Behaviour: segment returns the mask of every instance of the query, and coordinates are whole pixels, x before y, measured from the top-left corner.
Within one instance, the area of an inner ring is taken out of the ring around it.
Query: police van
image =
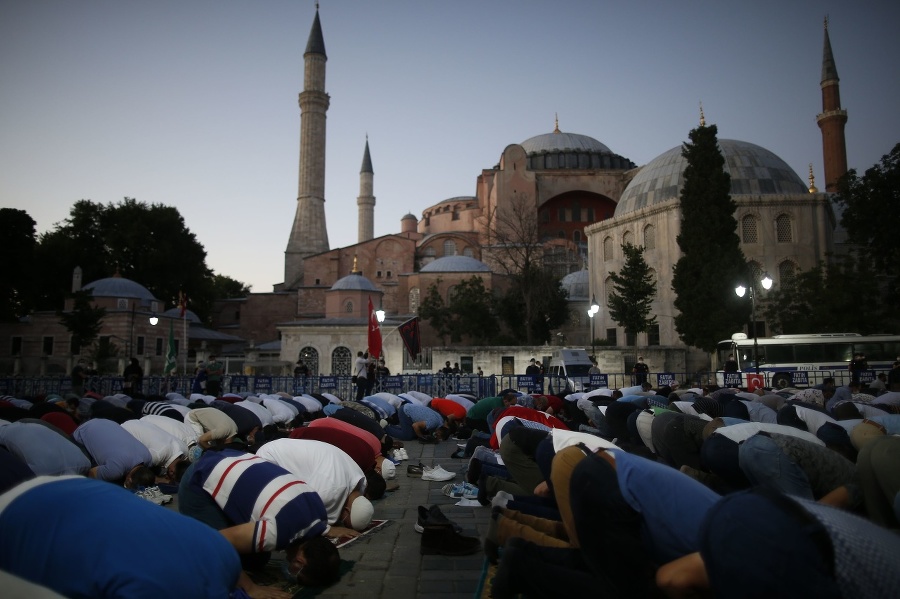
[[[548,387],[548,392],[552,394],[564,393],[581,392],[588,388],[590,380],[590,370],[593,365],[587,351],[583,349],[562,348],[553,351],[549,368],[546,372],[549,380]]]

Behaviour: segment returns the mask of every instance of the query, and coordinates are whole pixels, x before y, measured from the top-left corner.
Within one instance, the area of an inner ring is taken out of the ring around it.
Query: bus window
[[[775,364],[782,363],[790,363],[795,362],[794,353],[794,346],[790,345],[766,345],[766,351],[767,363]]]
[[[856,352],[863,353],[866,357],[867,361],[883,361],[888,360],[892,361],[896,358],[896,354],[892,355],[885,351],[882,343],[853,343],[853,351]]]
[[[821,344],[798,344],[794,346],[795,361],[800,362],[820,362],[825,361],[824,358],[825,351],[826,346]]]
[[[852,352],[849,344],[826,344],[822,346],[824,351],[822,358],[822,361],[831,363],[848,362],[850,361]]]

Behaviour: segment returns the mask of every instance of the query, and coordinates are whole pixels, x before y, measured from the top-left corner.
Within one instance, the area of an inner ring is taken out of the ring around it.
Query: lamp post
[[[759,374],[758,345],[757,325],[755,317],[755,294],[754,292],[755,282],[752,282],[750,288],[746,288],[742,285],[736,286],[735,291],[736,295],[742,298],[748,292],[751,302],[751,322],[754,347],[753,359],[755,366],[756,374]],[[773,280],[765,273],[759,282],[765,290],[772,288]]]
[[[591,305],[587,312],[590,319],[591,327],[591,334],[592,356],[595,356],[595,344],[594,321],[594,316],[599,312],[600,308],[596,300],[595,296],[592,296],[592,300]]]

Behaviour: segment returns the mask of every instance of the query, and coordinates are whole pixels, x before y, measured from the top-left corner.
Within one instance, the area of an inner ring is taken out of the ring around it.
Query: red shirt
[[[462,421],[466,416],[467,410],[459,403],[443,398],[435,398],[430,403],[430,407],[442,415],[446,417],[451,415],[455,417],[457,421]]]

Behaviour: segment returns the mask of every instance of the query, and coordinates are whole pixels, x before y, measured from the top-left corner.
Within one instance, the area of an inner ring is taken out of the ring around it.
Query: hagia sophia
[[[317,374],[348,374],[357,350],[365,349],[369,299],[388,314],[382,329],[388,366],[393,373],[420,368],[434,372],[439,364],[410,362],[395,328],[415,316],[428,289],[436,284],[445,301],[455,285],[474,276],[481,279],[486,289],[502,288],[505,279],[495,263],[492,217],[512,207],[533,210],[549,263],[569,294],[570,322],[553,334],[572,346],[591,346],[587,309],[594,297],[601,306],[593,335],[619,347],[677,348],[683,363],[653,365],[675,371],[701,367],[707,356],[682,344],[674,327],[672,268],[681,253],[675,239],[680,229],[680,193],[686,163],[679,144],[641,167],[590,135],[562,131],[557,123],[550,131],[501,148],[497,163],[477,173],[475,196],[450,197],[400,219],[398,232],[374,238],[376,145],[363,145],[357,213],[358,242],[348,247],[329,247],[324,205],[326,118],[330,100],[325,84],[327,57],[322,25],[317,10],[305,49],[303,88],[300,94],[300,157],[295,216],[284,254],[284,279],[270,291],[218,302],[208,329],[194,322],[198,335],[189,334],[190,361],[217,350],[245,371],[287,372],[301,356]],[[839,81],[826,23],[821,78],[822,111],[816,118],[823,138],[824,192],[816,188],[811,166],[806,182],[773,152],[744,140],[718,140],[730,176],[738,236],[752,273],[768,273],[777,285],[824,260],[834,251],[838,224],[829,195],[847,169],[844,129],[848,113],[840,105]],[[622,243],[641,245],[658,289],[652,307],[658,325],[632,340],[610,317],[606,305],[611,276],[623,267]],[[132,290],[107,290],[135,303],[110,308],[107,326],[126,332],[129,314],[134,338],[134,304],[143,315],[156,300],[136,281]],[[144,357],[145,372],[161,371],[161,359],[148,349]],[[421,327],[423,348],[440,344],[424,321]],[[20,341],[23,374],[36,369],[25,358],[30,342]],[[150,338],[168,333],[167,326],[140,330]],[[500,373],[505,364],[480,362],[486,372]],[[111,284],[93,284],[95,299],[99,302],[105,291]],[[116,307],[126,306],[121,316],[126,324],[115,325]],[[52,333],[32,331],[18,334],[39,339]]]

